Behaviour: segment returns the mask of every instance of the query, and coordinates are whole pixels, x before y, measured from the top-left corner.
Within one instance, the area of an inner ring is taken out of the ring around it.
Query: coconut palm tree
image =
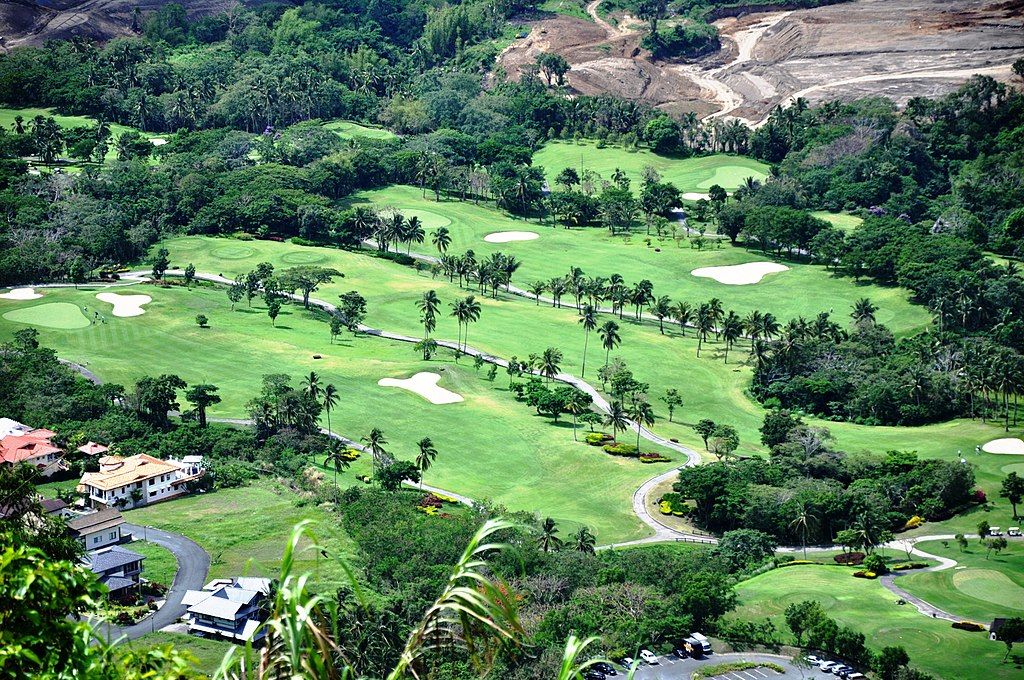
[[[409,218],[403,233],[403,237],[407,245],[407,254],[411,253],[411,247],[412,243],[422,244],[425,239],[425,232],[420,219],[416,215]]]
[[[703,342],[707,341],[708,336],[715,328],[713,317],[713,313],[708,304],[704,303],[699,306],[696,312],[694,323],[698,339],[697,352],[697,357],[699,357]]]
[[[574,441],[578,441],[577,434],[577,420],[578,416],[587,410],[588,403],[583,397],[583,393],[579,390],[574,388],[569,394],[564,406],[567,411],[572,415],[573,423],[573,433]]]
[[[535,281],[529,285],[528,290],[534,297],[538,306],[540,302],[541,297],[548,288],[547,282],[541,281]]]
[[[378,465],[390,456],[384,447],[388,442],[383,433],[379,428],[374,427],[368,435],[362,438],[363,442],[370,451],[372,458],[374,476]]]
[[[423,475],[430,467],[436,458],[438,453],[437,449],[434,446],[432,440],[428,437],[424,437],[417,443],[418,449],[418,453],[415,460],[415,463],[421,474],[420,485],[422,489],[422,479]]]
[[[590,554],[594,554],[595,550],[596,539],[587,526],[581,526],[579,530],[572,536],[574,550]]]
[[[341,441],[331,438],[328,444],[328,451],[325,460],[325,465],[333,466],[334,474],[334,483],[337,491],[338,487],[337,477],[338,473],[347,469],[351,463],[345,455],[347,449]]]
[[[742,337],[743,327],[743,323],[740,317],[734,312],[730,310],[722,322],[721,334],[725,341],[725,363],[728,363],[728,353],[732,346],[738,339]]]
[[[681,301],[673,305],[671,312],[672,317],[679,325],[683,336],[685,337],[686,327],[692,323],[693,319],[693,309],[689,303]]]
[[[652,427],[655,422],[655,417],[652,406],[646,400],[638,398],[633,401],[628,410],[629,415],[637,425],[637,451],[640,452],[640,446],[641,432],[644,427]]]
[[[441,255],[445,254],[450,246],[452,241],[449,230],[445,227],[440,227],[435,232],[432,238],[432,243]]]
[[[463,351],[466,351],[468,344],[468,327],[470,323],[476,322],[480,319],[481,313],[481,307],[480,303],[476,301],[474,295],[468,295],[464,301],[464,309],[465,317],[463,322],[465,326],[465,332],[463,336]]]
[[[584,327],[585,337],[581,373],[581,377],[585,377],[586,359],[589,338],[589,334],[597,327],[597,313],[594,306],[590,304],[584,305],[578,322]]]
[[[606,413],[603,420],[604,424],[611,427],[613,431],[613,438],[615,438],[619,430],[624,431],[628,429],[629,425],[628,415],[621,401],[615,400],[610,404],[608,413]]]
[[[305,393],[315,400],[318,400],[321,392],[319,375],[315,372],[310,372],[308,376],[304,377],[302,382],[303,388],[303,392]]]
[[[423,293],[421,297],[416,303],[417,307],[421,313],[421,320],[425,328],[424,339],[428,338],[430,334],[436,328],[436,315],[439,310],[441,303],[435,291],[432,289]]]
[[[713,298],[708,301],[707,306],[710,313],[711,321],[716,339],[718,339],[720,331],[719,326],[725,315],[723,304],[719,298]]]
[[[562,352],[555,347],[549,347],[542,353],[541,362],[540,373],[550,381],[560,372],[560,363],[563,358]]]
[[[322,406],[327,417],[328,425],[328,433],[331,433],[330,415],[332,410],[336,407],[340,399],[338,388],[333,384],[329,384],[323,389]]]
[[[609,364],[610,351],[621,344],[621,338],[619,334],[619,327],[616,322],[609,320],[604,323],[599,330],[599,335],[602,341],[602,346],[606,351],[606,358],[605,367]]]
[[[673,308],[669,296],[661,296],[652,303],[649,310],[658,320],[660,333],[664,335],[664,329],[663,322],[665,318],[671,315]]]
[[[781,329],[781,326],[776,318],[772,313],[769,312],[764,314],[761,321],[760,331],[759,336],[767,340],[771,340],[779,334]]]
[[[879,308],[871,302],[870,299],[865,297],[858,300],[854,303],[853,311],[851,313],[851,317],[856,324],[875,324],[875,313]]]
[[[557,535],[558,531],[557,524],[553,518],[547,517],[542,522],[537,540],[538,545],[542,551],[546,553],[551,551],[560,549],[564,542]]]
[[[817,517],[814,513],[813,508],[805,501],[799,501],[794,511],[794,518],[790,523],[790,528],[794,529],[801,534],[804,559],[806,559],[806,553],[807,535],[810,529],[816,525]]]

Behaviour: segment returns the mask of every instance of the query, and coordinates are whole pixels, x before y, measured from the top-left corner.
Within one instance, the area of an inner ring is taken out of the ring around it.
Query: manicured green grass
[[[970,632],[953,629],[948,621],[932,619],[921,614],[911,605],[896,605],[897,597],[888,591],[877,581],[853,578],[851,568],[811,565],[776,569],[743,582],[736,587],[741,605],[728,617],[744,620],[762,620],[770,616],[779,631],[788,632],[783,615],[786,606],[809,599],[821,602],[830,617],[865,634],[868,646],[877,651],[887,645],[901,645],[907,650],[914,666],[942,678],[1017,678],[1020,670],[1001,662],[1005,649],[1003,645],[989,641],[985,632]]]
[[[329,553],[350,560],[355,553],[354,545],[331,513],[316,507],[298,507],[296,494],[272,481],[260,481],[249,486],[193,495],[152,506],[124,512],[126,520],[135,524],[151,526],[183,534],[200,544],[211,556],[210,578],[241,576],[277,577],[280,573],[280,558],[294,526],[303,520],[313,520],[312,535]],[[318,549],[301,550],[296,560],[296,573],[311,573],[317,590],[331,591],[347,582],[342,566],[335,560],[322,557]],[[307,538],[302,547],[313,545]]]
[[[722,154],[684,159],[677,159],[658,155],[647,149],[628,150],[612,145],[602,148],[591,142],[573,142],[551,141],[534,154],[533,165],[544,168],[546,177],[551,184],[559,172],[566,167],[573,167],[579,172],[590,170],[599,174],[603,180],[609,180],[617,167],[630,177],[634,189],[639,190],[643,169],[649,165],[657,170],[663,181],[672,182],[684,193],[706,193],[714,183],[729,191],[737,189],[748,176],[762,181],[768,174],[768,166],[749,158]]]
[[[324,128],[334,131],[340,137],[344,139],[360,138],[364,138],[384,140],[397,138],[397,135],[386,129],[379,127],[374,127],[365,125],[351,121],[339,120],[324,123]]]
[[[705,416],[736,426],[741,438],[740,453],[762,455],[758,429],[763,421],[764,409],[747,395],[750,377],[742,346],[730,354],[730,363],[723,363],[720,344],[708,343],[698,360],[692,331],[682,338],[677,329],[668,327],[662,336],[656,326],[625,321],[621,329],[623,344],[611,354],[625,359],[639,381],[647,382],[658,419],[654,431],[703,451],[703,444],[691,426]],[[323,287],[316,296],[331,300],[344,291],[359,290],[368,298],[368,324],[412,335],[422,334],[414,301],[427,289],[435,289],[444,304],[435,336],[454,340],[457,334],[456,321],[447,315],[448,303],[469,293],[444,279],[362,254],[326,248],[312,248],[266,241],[244,242],[254,253],[245,260],[223,260],[212,254],[216,248],[240,242],[223,239],[188,237],[166,241],[173,264],[182,266],[192,261],[199,271],[221,272],[227,276],[244,273],[263,260],[280,267],[288,265],[284,258],[295,253],[320,254],[324,263],[337,268],[347,276]],[[563,370],[580,375],[583,337],[575,309],[553,309],[515,296],[499,295],[499,299],[481,298],[482,319],[470,328],[469,344],[502,357],[525,357],[553,345],[564,351]],[[954,460],[958,450],[973,452],[976,446],[1003,435],[1001,427],[965,419],[922,427],[872,427],[808,419],[812,423],[830,428],[840,450],[882,453],[888,450],[913,450],[924,456]],[[1006,456],[970,453],[969,462],[976,465],[979,486],[987,491],[994,513],[1004,513],[1010,506],[997,497],[999,481],[1005,476]],[[593,499],[615,488],[615,496],[625,498],[630,492],[610,484],[565,500],[569,503],[593,503],[601,515],[613,504]],[[681,390],[685,401],[672,424],[658,399],[670,386]],[[596,369],[603,361],[603,353],[592,336],[586,377],[596,383]],[[452,490],[465,492],[472,480],[456,471],[446,478]],[[954,530],[952,524],[935,523],[918,530],[933,533]],[[975,524],[981,519],[968,515],[964,521]]]
[[[56,498],[59,492],[66,491],[73,491],[77,486],[79,481],[76,477],[75,479],[70,479],[58,481],[48,482],[36,485],[36,491],[46,498]]]
[[[172,583],[177,570],[177,561],[173,554],[165,548],[154,543],[142,540],[136,540],[127,547],[131,550],[145,556],[143,575],[146,579],[169,587]]]
[[[429,435],[441,454],[426,475],[426,482],[479,499],[489,498],[515,510],[535,511],[554,517],[566,529],[586,523],[603,543],[641,537],[647,532],[630,510],[629,497],[646,478],[670,468],[671,464],[641,464],[637,460],[611,457],[572,438],[571,425],[564,417],[557,425],[511,397],[504,371],[491,383],[465,359],[457,366],[448,355],[425,363],[409,344],[347,334],[331,346],[327,324],[310,318],[299,306],[286,305],[274,329],[261,305],[249,310],[243,301],[233,313],[222,288],[132,287],[131,292],[153,296],[144,316],[128,318],[108,317],[107,323],[78,331],[44,331],[40,342],[57,349],[62,357],[84,364],[106,380],[128,384],[144,374],[177,373],[190,383],[208,382],[219,386],[223,401],[212,410],[212,415],[245,417],[245,403],[257,393],[262,375],[282,371],[298,379],[314,370],[340,390],[342,403],[330,414],[333,429],[357,439],[376,426],[382,427],[390,441],[389,451],[402,459],[414,458],[417,440]],[[465,402],[435,406],[412,392],[377,386],[382,377],[406,378],[422,370],[441,373],[441,386],[461,394]],[[340,290],[357,289],[372,293],[361,273],[346,265],[347,278],[339,281]],[[194,251],[199,270],[221,271],[248,261],[232,260],[202,262]],[[93,292],[56,288],[49,293],[68,300],[93,299]],[[400,276],[392,285],[404,296],[416,294],[409,284],[421,285],[419,278],[405,283]],[[353,263],[390,268],[390,263],[352,254]],[[193,320],[199,312],[209,317],[210,329],[200,329]],[[255,258],[265,259],[264,242],[251,242]],[[240,242],[215,239],[207,242],[220,248]],[[0,323],[0,335],[7,335],[19,326]],[[146,511],[163,516],[171,506],[158,506]],[[312,248],[309,252],[334,257],[338,252]],[[342,483],[352,484],[356,470],[342,476]],[[387,296],[392,287],[382,284],[376,294]],[[408,297],[403,297],[407,317],[413,309]],[[508,310],[510,306],[486,301],[486,305]],[[418,336],[422,331],[406,323],[409,332]],[[455,331],[445,316],[441,323],[448,330]],[[380,306],[375,296],[370,309]]]
[[[130,649],[140,650],[171,644],[177,651],[188,653],[194,660],[194,666],[197,671],[211,677],[217,671],[224,656],[231,648],[237,649],[236,654],[244,654],[244,647],[235,645],[227,641],[208,639],[184,634],[164,632],[153,632],[145,635],[133,641],[124,643],[123,647]]]
[[[64,302],[46,302],[9,311],[3,315],[8,321],[45,328],[60,329],[78,329],[88,327],[91,323],[84,315],[81,309],[76,305]]]
[[[18,109],[0,107],[0,127],[11,132],[17,116],[22,116],[25,128],[30,129],[32,119],[36,116],[53,117],[56,123],[63,128],[84,127],[92,127],[96,126],[96,120],[88,116],[68,115],[60,114],[50,108],[24,108]],[[134,128],[116,123],[109,123],[111,138],[108,142],[110,148],[105,157],[107,161],[116,160],[117,153],[113,143],[118,136],[128,131],[137,131],[146,137],[168,137],[164,135],[139,131]],[[76,171],[92,163],[82,164],[76,162],[62,166],[65,170]]]
[[[827,211],[813,211],[813,215],[828,222],[838,229],[849,232],[853,230],[863,222],[863,219],[857,216],[844,213],[834,213]]]
[[[532,282],[565,275],[573,265],[582,268],[587,275],[606,277],[618,272],[631,284],[645,278],[653,282],[655,295],[667,295],[673,299],[697,302],[719,296],[727,307],[743,314],[755,309],[774,313],[782,322],[797,316],[812,318],[822,311],[831,311],[838,322],[845,324],[856,300],[868,296],[879,308],[877,319],[901,335],[918,331],[931,323],[926,309],[910,303],[905,289],[855,283],[852,279],[833,275],[822,266],[786,262],[790,270],[766,277],[760,283],[749,285],[729,285],[691,275],[693,269],[769,260],[761,253],[725,244],[701,251],[691,248],[687,240],[651,237],[649,244],[643,230],[628,237],[611,237],[607,230],[597,227],[569,229],[512,218],[493,209],[468,202],[451,201],[435,202],[429,191],[426,198],[417,187],[395,186],[380,190],[358,194],[352,201],[396,208],[408,217],[419,216],[428,232],[428,240],[417,248],[425,252],[436,252],[430,242],[433,226],[445,226],[453,237],[450,252],[459,253],[471,248],[480,260],[497,251],[516,256],[523,263],[515,275],[515,284],[524,289]],[[519,230],[539,233],[535,240],[496,244],[483,241],[486,235],[494,232]]]
[[[1008,548],[999,554],[989,552],[974,539],[963,553],[954,541],[947,541],[948,547],[937,541],[922,542],[917,547],[926,552],[956,560],[964,569],[950,569],[938,572],[926,572],[911,574],[900,578],[899,584],[908,591],[947,611],[985,623],[998,616],[1007,617],[1024,615],[1024,544],[1011,538]]]

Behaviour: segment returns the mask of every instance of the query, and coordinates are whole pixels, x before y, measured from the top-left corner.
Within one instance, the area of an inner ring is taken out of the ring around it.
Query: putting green
[[[420,208],[402,205],[394,208],[407,218],[414,216],[418,217],[425,229],[434,229],[450,225],[453,221],[445,216]]]
[[[197,237],[182,237],[176,241],[181,245],[180,250],[183,251],[193,251],[206,246],[205,242],[201,239]]]
[[[838,229],[845,231],[852,231],[863,222],[862,218],[844,213],[834,213],[827,211],[813,211],[813,215],[828,222]]]
[[[256,252],[254,248],[242,245],[230,245],[228,246],[222,246],[215,248],[211,251],[211,255],[219,259],[230,260],[238,260],[245,259],[252,256]]]
[[[738,165],[724,165],[713,169],[711,176],[697,183],[698,189],[707,189],[716,184],[723,187],[739,187],[747,177],[753,177],[758,180],[762,180],[768,175],[757,172],[753,172],[750,168]]]
[[[1016,463],[1012,464],[1009,464],[1002,467],[1001,471],[1007,475],[1012,472],[1016,472],[1019,476],[1024,476],[1024,463]]]
[[[87,327],[91,324],[76,304],[62,302],[44,304],[13,310],[3,314],[4,319],[14,322],[56,329],[78,329]]]
[[[307,252],[299,251],[287,253],[281,257],[281,260],[289,264],[300,265],[306,265],[322,263],[327,259],[325,254],[314,252]]]
[[[968,569],[955,572],[953,579],[954,586],[965,595],[1001,606],[1020,610],[1024,610],[1024,589],[1014,582],[1003,573],[988,569]]]

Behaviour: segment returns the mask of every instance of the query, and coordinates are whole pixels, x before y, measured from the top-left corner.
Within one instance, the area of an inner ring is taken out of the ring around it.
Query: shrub
[[[662,514],[667,515],[672,514],[672,506],[670,502],[663,500],[659,504],[659,509]]]
[[[983,504],[987,502],[987,497],[985,493],[982,489],[975,489],[973,493],[973,498],[974,502],[979,504]]]
[[[914,515],[904,523],[902,530],[908,530],[920,527],[925,521],[924,518],[918,515]]]
[[[804,560],[790,559],[785,561],[781,561],[778,565],[780,567],[785,567],[797,565],[803,565],[814,564],[816,563],[810,560]]]
[[[595,446],[600,446],[612,439],[611,436],[605,433],[586,433],[585,440],[588,445]]]
[[[301,246],[318,246],[322,245],[321,243],[308,239],[301,237],[297,236],[290,239],[290,243]]]
[[[343,459],[350,462],[354,461],[360,457],[361,453],[360,451],[352,448],[347,448],[341,452],[340,455]]]
[[[864,560],[864,566],[869,571],[878,574],[884,574],[887,570],[884,559],[879,554],[870,554]]]
[[[951,627],[961,630],[976,632],[980,632],[985,630],[984,626],[978,623],[970,621],[959,621],[953,623]]]
[[[237,232],[234,236],[235,239],[243,241],[251,241],[255,240],[255,236],[251,234],[244,232]]]
[[[861,570],[853,572],[853,577],[868,579],[873,579],[877,578],[877,574],[872,571]]]
[[[603,446],[603,450],[607,453],[612,455],[630,457],[636,457],[638,454],[638,450],[636,446],[632,444],[615,442],[606,444]]]
[[[640,455],[640,461],[643,463],[671,462],[671,459],[660,454],[652,453],[647,453]]]
[[[847,553],[839,554],[832,557],[837,564],[846,565],[858,565],[864,562],[865,553],[861,552],[849,552]]]

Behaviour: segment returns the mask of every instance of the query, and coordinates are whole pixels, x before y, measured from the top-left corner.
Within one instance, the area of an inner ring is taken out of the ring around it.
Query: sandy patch
[[[1003,438],[990,441],[982,446],[982,450],[988,453],[1014,455],[1024,455],[1024,441],[1018,438]]]
[[[389,387],[395,387],[413,392],[426,399],[433,404],[448,404],[461,402],[465,399],[460,395],[437,385],[441,377],[438,373],[430,372],[420,372],[407,379],[382,378],[378,382],[378,386]]]
[[[710,267],[695,269],[690,273],[695,276],[705,278],[711,278],[721,283],[729,285],[746,285],[758,283],[768,274],[788,271],[788,267],[781,264],[769,262],[753,262],[737,265]]]
[[[682,193],[682,199],[690,201],[706,200],[710,201],[710,197],[709,194],[703,193],[690,192]]]
[[[161,138],[151,138],[150,141],[153,146],[161,146],[167,144],[168,140]]]
[[[0,294],[0,298],[11,300],[34,300],[44,296],[40,293],[36,293],[32,287],[24,287],[22,288],[15,288],[7,293]]]
[[[123,295],[115,293],[98,293],[95,297],[101,301],[112,304],[114,308],[112,314],[118,317],[129,317],[140,316],[146,312],[141,306],[152,301],[151,297],[147,295]]]
[[[536,232],[518,231],[493,232],[485,236],[484,241],[492,243],[502,243],[518,241],[536,240],[539,236]]]

